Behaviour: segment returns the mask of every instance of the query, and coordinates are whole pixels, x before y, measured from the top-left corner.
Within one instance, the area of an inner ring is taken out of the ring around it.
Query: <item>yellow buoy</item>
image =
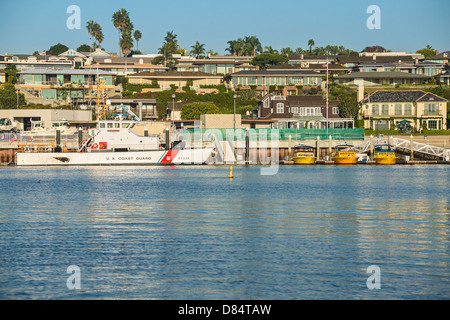
[[[233,167],[230,167],[230,173],[229,178],[232,179],[234,178],[233,173]]]

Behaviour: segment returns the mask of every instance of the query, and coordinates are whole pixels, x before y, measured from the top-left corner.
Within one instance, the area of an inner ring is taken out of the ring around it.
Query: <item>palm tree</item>
[[[87,26],[86,27],[90,36],[91,36],[93,40],[90,42],[93,42],[93,45],[94,51],[97,47],[97,42],[99,45],[103,42],[104,38],[104,35],[103,35],[101,26],[96,22],[95,22],[92,20],[91,20],[87,22]]]
[[[237,54],[236,49],[236,42],[235,40],[231,40],[226,43],[229,44],[229,47],[224,50],[227,51],[234,56],[238,55]]]
[[[91,37],[91,47],[92,45],[92,40],[94,37],[94,31],[93,33],[95,22],[93,20],[89,20],[91,21],[88,21],[86,27],[88,32]]]
[[[308,45],[310,48],[310,55],[312,55],[312,47],[315,46],[315,43],[313,39],[311,39],[308,41]]]
[[[103,42],[104,38],[104,37],[101,26],[97,23],[95,23],[93,27],[92,33],[93,31],[93,36],[98,44],[99,47],[102,42]],[[94,43],[94,51],[97,47],[95,41]]]
[[[140,30],[136,30],[134,33],[134,39],[136,40],[137,46],[137,50],[139,50],[139,45],[138,47],[139,42],[142,37],[142,32]]]
[[[260,41],[256,36],[253,36],[249,37],[245,37],[244,41],[248,46],[251,49],[253,56],[256,56],[256,52],[262,52],[262,46]]]
[[[205,53],[205,44],[200,44],[198,40],[195,45],[191,46],[192,50],[191,49],[190,53],[198,58],[202,57]]]
[[[125,30],[128,30],[131,36],[132,28],[133,30],[133,25],[129,17],[129,13],[124,9],[123,8],[113,14],[112,19],[114,26],[118,31],[119,37],[119,52],[124,49],[121,45],[122,40],[121,39],[121,33],[122,35]]]
[[[294,52],[290,47],[286,47],[286,48],[281,49],[281,54],[283,54],[287,55],[287,56],[295,54],[294,53]]]
[[[176,41],[177,35],[172,32],[174,32],[173,30],[169,32],[168,31],[166,37],[164,39],[166,43],[177,43],[177,39]]]
[[[244,40],[241,38],[240,38],[236,40],[231,40],[227,42],[229,44],[229,48],[226,49],[226,51],[228,51],[234,56],[238,56],[242,54],[242,52],[244,45]]]
[[[132,49],[134,45],[133,43],[133,39],[130,32],[127,30],[125,30],[122,34],[122,36],[120,42],[120,46],[124,57],[127,57],[131,52],[131,47]]]
[[[278,50],[274,49],[270,46],[265,46],[264,48],[266,53],[274,54],[278,54],[279,53]]]
[[[218,56],[218,53],[216,52],[212,49],[211,49],[207,51],[208,56]]]

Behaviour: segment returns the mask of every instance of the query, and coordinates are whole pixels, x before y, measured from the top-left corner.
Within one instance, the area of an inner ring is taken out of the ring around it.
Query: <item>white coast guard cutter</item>
[[[214,156],[214,152],[213,148],[192,149],[164,150],[161,146],[159,138],[153,135],[149,136],[141,136],[132,131],[136,123],[135,121],[128,121],[120,119],[112,121],[97,121],[97,128],[89,130],[89,138],[83,141],[79,148],[78,152],[38,152],[20,152],[16,154],[16,166],[80,166],[103,165],[182,165],[205,164],[210,158]]]

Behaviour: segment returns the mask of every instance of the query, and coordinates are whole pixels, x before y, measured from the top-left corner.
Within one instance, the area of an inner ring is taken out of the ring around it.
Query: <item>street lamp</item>
[[[234,120],[233,122],[234,124],[233,129],[234,127],[234,131],[235,133],[236,121],[236,102],[237,96],[236,93],[233,97],[234,101]]]

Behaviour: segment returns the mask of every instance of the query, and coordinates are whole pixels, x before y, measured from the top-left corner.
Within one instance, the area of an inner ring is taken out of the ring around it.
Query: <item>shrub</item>
[[[201,115],[206,114],[220,114],[220,110],[216,105],[207,103],[200,103],[199,102],[195,103],[187,104],[182,107],[181,118],[184,120],[199,120]]]

